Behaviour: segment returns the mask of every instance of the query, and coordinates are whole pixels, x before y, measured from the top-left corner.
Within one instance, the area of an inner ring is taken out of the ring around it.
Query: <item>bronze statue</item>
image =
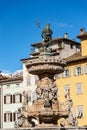
[[[43,39],[43,42],[50,42],[48,41],[52,40],[52,33],[53,33],[51,29],[50,28],[50,24],[47,24],[44,30],[43,30],[41,35]]]

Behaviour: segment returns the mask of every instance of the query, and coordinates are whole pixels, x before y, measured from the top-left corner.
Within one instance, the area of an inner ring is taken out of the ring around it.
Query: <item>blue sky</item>
[[[87,0],[0,0],[0,70],[3,71],[8,71],[12,73],[16,71],[17,70],[22,69],[22,64],[19,59],[28,58],[31,50],[31,44],[34,43],[42,41],[41,36],[41,32],[47,23],[51,23],[51,28],[53,31],[53,38],[59,37],[63,37],[66,32],[68,33],[69,37],[69,39],[76,38],[76,37],[80,32],[80,28],[85,27],[86,31],[87,29]],[[37,27],[36,22],[39,21],[40,23],[40,28]]]

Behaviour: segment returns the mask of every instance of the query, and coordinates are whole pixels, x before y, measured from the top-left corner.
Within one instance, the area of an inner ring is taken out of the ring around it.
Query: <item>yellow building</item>
[[[81,52],[77,52],[77,53],[65,59],[67,63],[67,64],[65,68],[65,70],[62,74],[58,75],[58,79],[56,81],[58,88],[58,97],[61,103],[62,102],[65,100],[64,95],[70,88],[70,96],[73,101],[73,110],[75,114],[77,117],[78,121],[78,125],[81,126],[87,126],[87,31],[86,33],[83,27],[80,31],[81,31],[80,35],[77,36],[77,38],[81,39]]]

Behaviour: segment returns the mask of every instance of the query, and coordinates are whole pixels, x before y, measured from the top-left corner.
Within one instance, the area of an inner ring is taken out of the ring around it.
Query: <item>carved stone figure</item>
[[[72,112],[70,112],[69,115],[69,122],[70,126],[77,126],[78,124],[78,122],[76,117],[74,117]]]
[[[23,106],[26,105],[28,105],[28,92],[24,91],[23,94],[24,98],[23,102]]]
[[[37,95],[37,99],[41,99],[42,97],[42,89],[39,87],[37,87],[36,90]]]
[[[73,104],[71,99],[70,98],[70,89],[68,89],[65,95],[66,100],[67,104],[67,109],[70,113],[72,105]]]

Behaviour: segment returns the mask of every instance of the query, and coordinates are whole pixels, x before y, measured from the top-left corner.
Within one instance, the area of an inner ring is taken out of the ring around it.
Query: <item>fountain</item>
[[[26,62],[26,66],[29,73],[34,75],[38,75],[39,79],[37,83],[36,93],[37,95],[37,99],[34,101],[32,106],[29,106],[28,103],[28,92],[26,91],[23,92],[24,99],[22,108],[18,109],[18,122],[17,120],[16,125],[18,128],[22,128],[41,127],[52,127],[59,126],[63,127],[68,126],[75,126],[77,125],[77,121],[75,117],[74,119],[72,112],[71,113],[72,101],[70,98],[70,91],[67,92],[65,96],[66,101],[64,103],[60,103],[60,102],[58,99],[58,94],[57,96],[58,90],[58,89],[54,79],[54,75],[57,74],[62,73],[64,70],[65,65],[66,67],[66,63],[64,60],[55,58],[49,48],[49,43],[53,42],[52,41],[52,31],[49,24],[47,24],[45,28],[42,32],[42,36],[43,40],[41,44],[40,53],[38,57],[39,58],[34,57],[30,57]]]

